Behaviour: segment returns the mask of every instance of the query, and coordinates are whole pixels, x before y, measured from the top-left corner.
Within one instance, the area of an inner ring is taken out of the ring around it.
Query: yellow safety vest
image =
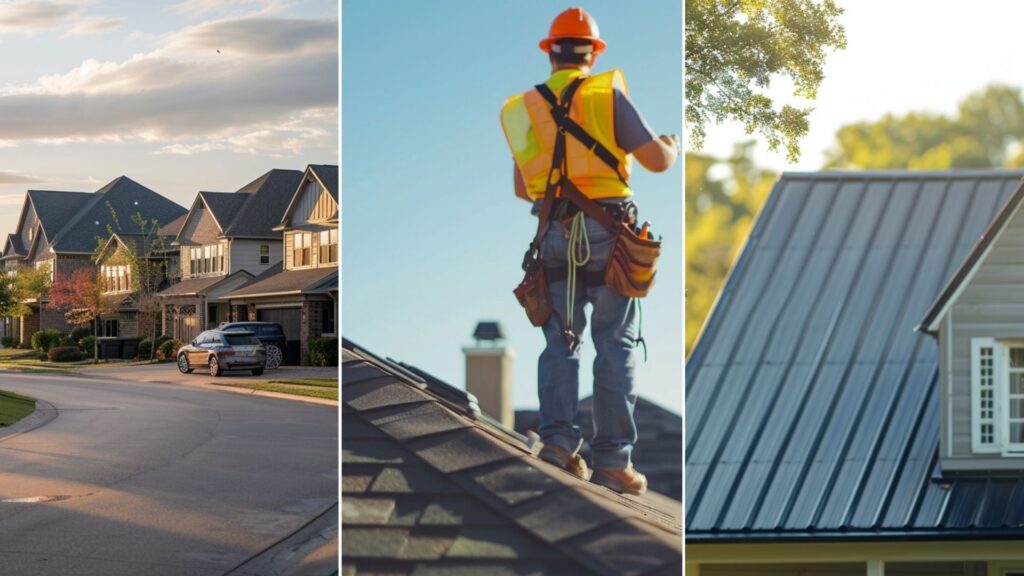
[[[614,117],[614,89],[629,93],[621,70],[615,69],[587,78],[576,91],[569,116],[612,153],[619,161],[619,174],[573,137],[568,135],[566,153],[569,176],[583,194],[592,199],[630,197],[633,191],[623,181],[629,179],[632,157],[616,145]],[[543,198],[550,169],[557,126],[550,113],[550,107],[537,90],[533,89],[506,99],[501,112],[502,127],[516,163],[526,183],[528,196],[534,201]],[[557,70],[545,83],[557,96],[574,79],[582,74],[578,69]]]

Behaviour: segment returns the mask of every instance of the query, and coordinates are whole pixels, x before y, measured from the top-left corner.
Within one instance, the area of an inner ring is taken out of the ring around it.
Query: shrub
[[[58,331],[54,329],[46,329],[33,334],[31,338],[31,347],[34,349],[43,353],[47,353],[51,348],[59,344],[64,336]]]
[[[158,349],[160,358],[166,360],[171,360],[175,359],[178,350],[182,345],[182,343],[174,339],[170,339],[163,342]]]
[[[154,346],[158,352],[164,342],[174,339],[168,335],[160,335],[154,340]]]
[[[151,354],[152,346],[152,342],[148,339],[144,339],[139,342],[137,356],[138,359],[149,359]]]
[[[78,347],[74,346],[58,346],[49,349],[47,356],[48,360],[52,362],[73,362],[82,360],[82,354]]]
[[[78,341],[73,339],[67,335],[62,335],[56,345],[61,347],[74,346],[78,346]]]
[[[2,344],[4,348],[11,348],[9,349],[17,348],[19,344],[18,338],[11,336],[5,336],[0,339],[0,344]]]
[[[70,340],[76,343],[80,342],[82,338],[92,335],[92,330],[88,327],[79,327],[73,329],[70,334]]]
[[[320,338],[314,338],[309,341],[309,353],[311,364],[318,366],[338,366],[338,339],[335,337],[322,337]]]
[[[90,334],[81,338],[78,342],[78,346],[83,354],[89,357],[93,356],[95,342],[96,340],[95,336]]]
[[[27,342],[23,342],[19,343],[18,348],[20,349],[27,350],[31,350],[32,348],[31,343],[26,341]]]

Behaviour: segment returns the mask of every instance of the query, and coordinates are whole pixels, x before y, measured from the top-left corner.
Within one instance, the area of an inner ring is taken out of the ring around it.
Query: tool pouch
[[[513,291],[517,299],[524,309],[532,325],[537,326],[543,326],[549,318],[552,312],[552,304],[543,268],[538,260],[528,256],[528,260],[524,264],[525,274],[523,279]]]
[[[618,231],[604,276],[605,284],[623,296],[634,298],[641,298],[646,296],[654,285],[657,263],[661,250],[661,242],[649,239],[640,238],[629,225],[620,222]]]

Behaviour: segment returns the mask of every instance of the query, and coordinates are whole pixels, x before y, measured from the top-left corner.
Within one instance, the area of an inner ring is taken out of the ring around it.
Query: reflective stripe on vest
[[[502,126],[516,163],[526,182],[528,195],[535,201],[544,197],[557,127],[550,113],[550,106],[535,89],[507,98],[501,113]],[[614,89],[629,93],[621,70],[614,70],[588,77],[577,90],[570,113],[572,119],[616,156],[619,161],[620,174],[623,180],[629,179],[632,158],[617,146],[614,128]],[[633,193],[614,171],[573,137],[567,137],[567,159],[570,178],[586,196],[593,199],[628,197]],[[555,73],[545,82],[557,96],[575,78],[581,74],[578,70],[563,70]]]

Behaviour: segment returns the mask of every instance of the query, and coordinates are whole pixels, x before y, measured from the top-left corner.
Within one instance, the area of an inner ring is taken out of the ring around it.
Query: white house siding
[[[245,270],[256,276],[281,261],[282,251],[282,243],[279,239],[269,240],[249,240],[233,239],[230,244],[229,269],[231,273],[241,270]],[[260,248],[263,244],[269,246],[269,262],[265,264],[260,263]]]
[[[941,379],[943,402],[943,418],[952,418],[943,435],[943,457],[950,453],[946,444],[952,441],[952,455],[943,462],[945,469],[986,468],[1024,468],[1024,458],[1008,459],[995,455],[976,455],[972,453],[971,434],[971,339],[981,337],[1000,339],[1024,339],[1024,210],[1018,209],[996,240],[949,312],[951,317],[942,319],[942,332],[940,336],[940,353],[943,357]],[[945,364],[951,359],[952,370]]]

